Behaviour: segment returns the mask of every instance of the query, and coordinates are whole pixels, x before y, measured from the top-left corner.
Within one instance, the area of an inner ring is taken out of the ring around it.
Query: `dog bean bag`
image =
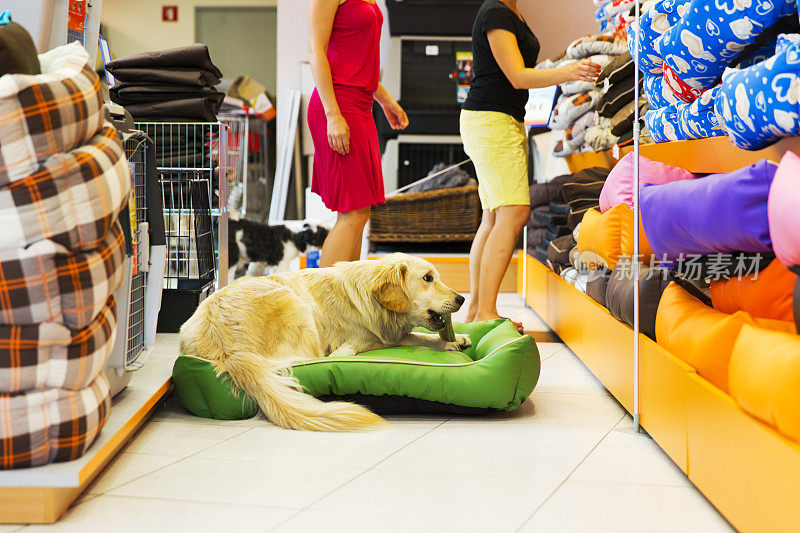
[[[716,113],[721,117],[730,140],[737,147],[749,150],[757,150],[767,146],[783,137],[800,134],[800,97],[798,88],[800,84],[800,42],[790,45],[781,53],[761,63],[745,69],[734,71],[724,77],[720,94],[715,103]]]
[[[562,83],[560,86],[562,93],[566,95],[571,95],[588,92],[595,89],[595,82],[581,81],[579,80]],[[588,58],[602,69],[609,65],[614,60],[614,56],[602,54],[598,54]],[[562,62],[559,66],[561,67],[570,65],[577,62],[577,59],[570,59]]]
[[[611,134],[610,129],[611,119],[598,116],[596,124],[588,129],[585,136],[585,141],[593,151],[598,152],[604,151],[613,147],[618,140],[618,137]]]
[[[551,241],[548,248],[548,265],[554,272],[559,273],[566,268],[571,267],[570,258],[570,252],[576,245],[575,239],[571,233],[557,238]]]
[[[575,173],[563,183],[562,190],[565,201],[570,207],[570,214],[567,221],[567,225],[574,229],[588,210],[599,205],[599,197],[610,170],[602,167],[591,167]]]
[[[627,78],[635,74],[635,68],[632,56],[629,50],[626,51],[612,59],[601,71],[594,85],[600,89]]]
[[[590,127],[594,125],[595,121],[595,112],[588,112],[577,120],[565,130],[565,139],[570,148],[577,150],[584,144],[586,131]]]
[[[645,74],[643,78],[643,91],[652,109],[656,110],[676,104],[680,101],[666,84],[663,75],[659,75]]]
[[[59,47],[39,56],[42,73],[34,76],[12,75],[0,77],[0,188],[35,173],[41,161],[52,155],[70,151],[89,141],[103,124],[102,97],[99,79],[93,69],[94,61],[89,64],[88,54],[78,42]]]
[[[577,246],[581,253],[587,252],[596,254],[602,259],[605,266],[611,269],[615,267],[621,256],[632,256],[634,252],[634,212],[624,204],[619,204],[601,215],[598,209],[590,209],[583,218],[577,241]],[[644,231],[640,228],[640,241],[639,252],[644,262],[649,264],[653,253]]]
[[[3,446],[0,450],[0,469],[28,468],[58,462],[74,460],[83,455],[95,440],[105,423],[111,407],[110,387],[105,374],[101,372],[88,386],[77,390],[70,390],[54,388],[36,389],[17,394],[0,393],[0,422],[3,428]]]
[[[606,307],[606,296],[608,285],[612,272],[612,271],[606,268],[601,268],[594,271],[588,280],[586,292],[591,298],[604,307]]]
[[[666,80],[676,95],[685,102],[692,102],[704,91],[716,85],[720,77],[733,60],[766,29],[771,27],[783,17],[797,13],[797,6],[795,0],[756,1],[718,0],[716,12],[720,18],[709,17],[708,0],[692,0],[684,17],[662,35],[659,44]]]
[[[105,306],[91,324],[81,330],[71,330],[56,322],[45,322],[36,325],[20,326],[0,326],[0,353],[9,354],[0,369],[0,394],[14,394],[35,389],[54,389],[78,390],[88,386],[102,370],[116,339],[116,308],[113,297],[109,297]]]
[[[567,215],[551,212],[548,206],[541,206],[534,209],[532,215],[535,221],[539,224],[546,226],[558,225],[565,224],[567,220]]]
[[[597,107],[599,116],[608,118],[612,118],[629,103],[635,99],[635,78],[631,76],[611,85],[606,92],[604,92],[598,101]]]
[[[714,308],[725,313],[733,313],[740,310],[746,311],[756,317],[773,319],[785,321],[793,321],[793,294],[797,276],[778,260],[774,259],[767,268],[759,272],[757,276],[749,276],[711,282],[711,296]]]
[[[791,151],[787,151],[782,160],[775,175],[768,197],[769,232],[775,253],[782,263],[794,268],[796,273],[800,274],[800,233],[797,229],[800,225],[800,212],[798,208],[800,204],[800,158]]]
[[[599,200],[600,210],[604,213],[616,205],[624,204],[633,209],[634,171],[634,153],[629,153],[622,158],[611,171],[603,186]],[[686,179],[694,179],[695,175],[681,168],[668,165],[639,156],[640,186],[646,183],[657,184],[663,184]]]
[[[755,324],[767,329],[790,333],[794,331],[794,323],[754,318],[743,310],[733,314],[723,313],[705,305],[677,284],[671,283],[665,290],[661,298],[656,317],[656,341],[674,355],[696,369],[698,374],[723,391],[728,392],[728,377],[729,363],[734,346],[743,326],[747,324]],[[763,354],[765,344],[759,350]]]
[[[569,45],[566,52],[566,57],[579,60],[588,57],[599,55],[606,55],[615,56],[624,53],[627,49],[627,43],[609,36],[595,35],[590,35],[579,38]],[[632,5],[632,0],[628,1]]]
[[[730,393],[734,400],[746,411],[795,441],[800,442],[800,397],[797,393],[800,389],[800,339],[797,335],[765,330],[745,323],[734,345],[730,361],[729,377]]]
[[[534,183],[529,187],[530,203],[532,208],[550,204],[551,202],[563,203],[564,201],[562,190],[562,184],[571,176],[568,174],[553,178],[550,182],[542,183]]]
[[[556,130],[565,130],[574,122],[582,116],[596,108],[601,95],[600,91],[593,90],[587,93],[573,95],[562,100],[556,107],[553,112],[550,123],[550,128]]]
[[[349,357],[320,358],[298,363],[293,366],[293,373],[307,393],[324,400],[342,399],[359,403],[381,413],[451,413],[464,414],[515,410],[531,393],[539,377],[540,361],[535,341],[530,336],[521,336],[509,320],[496,320],[467,324],[454,324],[455,333],[469,334],[473,345],[463,352],[446,352],[420,347],[394,347],[364,353]],[[237,419],[255,415],[258,409],[238,391],[233,391],[226,374],[218,377],[209,362],[183,354],[176,360],[173,370],[173,381],[176,393],[182,404],[195,415],[208,418]]]
[[[641,216],[645,231],[655,254],[666,268],[673,268],[682,255],[705,255],[713,253],[752,252],[771,252],[771,244],[767,214],[767,197],[778,165],[764,160],[730,173],[714,174],[698,179],[677,181],[661,185],[645,185],[640,193]]]
[[[638,59],[640,70],[648,74],[662,75],[662,65],[663,61],[659,46],[661,36],[681,19],[689,5],[689,0],[657,0],[651,4],[651,8],[642,12],[639,23],[639,39],[638,43],[639,55]],[[637,49],[636,32],[636,24],[634,20],[627,33],[628,47],[632,54]]]
[[[27,248],[0,250],[0,325],[28,325],[51,321],[59,322],[72,329],[81,329],[89,325],[99,312],[106,306],[108,297],[114,293],[122,281],[124,273],[125,243],[121,227],[117,221],[105,237],[99,248],[90,252],[70,252],[63,247],[50,240],[39,241]]]
[[[122,144],[114,127],[108,123],[86,144],[68,153],[50,155],[36,172],[0,190],[0,226],[3,230],[3,246],[7,248],[23,248],[39,240],[48,239],[71,250],[89,250],[99,246],[121,211],[127,205],[131,186],[130,172]]]
[[[637,285],[634,281],[634,266],[630,257],[623,257],[619,261],[612,272],[607,286],[606,299],[606,306],[613,316],[620,321],[634,327],[634,295]],[[668,271],[657,267],[652,269],[645,265],[641,265],[638,285],[640,305],[639,310],[640,332],[655,340],[655,328],[657,311],[662,294],[670,282]]]
[[[705,288],[709,288],[706,282],[757,276],[769,266],[775,258],[774,254],[768,253],[753,253],[738,252],[734,253],[715,253],[704,256],[694,255],[687,256],[672,269],[676,275],[690,281],[705,284]],[[709,297],[708,305],[712,305]]]

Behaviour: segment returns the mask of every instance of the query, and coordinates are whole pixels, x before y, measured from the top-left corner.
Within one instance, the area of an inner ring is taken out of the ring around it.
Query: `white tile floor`
[[[84,532],[127,531],[357,532],[606,532],[700,532],[733,531],[727,523],[648,436],[632,433],[632,420],[571,351],[559,343],[540,343],[542,376],[530,400],[515,413],[474,418],[424,416],[392,417],[390,430],[358,434],[322,434],[281,430],[259,417],[253,420],[221,422],[197,418],[187,414],[176,400],[171,398],[56,526],[23,528],[27,532],[49,529]],[[547,329],[516,295],[502,295],[500,312],[524,322],[529,330]],[[177,350],[173,337],[161,336],[158,349]],[[0,526],[0,533],[20,529]]]

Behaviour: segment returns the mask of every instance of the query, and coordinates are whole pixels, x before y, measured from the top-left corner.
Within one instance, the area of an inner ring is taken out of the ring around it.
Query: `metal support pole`
[[[640,345],[639,341],[640,327],[639,309],[640,305],[639,282],[640,273],[639,220],[640,215],[639,196],[640,179],[639,156],[640,135],[639,116],[640,81],[639,60],[640,39],[641,35],[640,28],[640,5],[638,0],[635,4],[635,48],[634,53],[635,75],[635,104],[633,133],[634,147],[634,245],[633,275],[635,285],[634,296],[634,359],[633,363],[634,383],[633,427],[635,432],[640,432]]]

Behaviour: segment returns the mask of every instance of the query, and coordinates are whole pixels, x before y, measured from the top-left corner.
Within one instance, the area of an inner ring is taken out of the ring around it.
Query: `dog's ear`
[[[405,313],[409,312],[411,302],[400,285],[391,283],[386,283],[378,289],[377,294],[378,299],[382,306],[392,311],[399,313]]]
[[[408,272],[408,266],[402,262],[391,266],[384,274],[381,279],[382,283],[377,287],[376,296],[381,305],[390,310],[399,313],[407,313],[410,309],[411,303],[403,287],[406,276]]]

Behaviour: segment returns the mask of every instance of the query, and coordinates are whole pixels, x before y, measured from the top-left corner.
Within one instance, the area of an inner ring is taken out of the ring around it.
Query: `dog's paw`
[[[472,346],[471,340],[469,336],[464,334],[456,334],[456,343],[459,350],[464,350]]]
[[[447,342],[444,349],[447,351],[462,351],[470,347],[472,344],[470,337],[468,335],[460,334],[456,334],[456,342]]]
[[[356,355],[356,351],[349,345],[344,344],[330,354],[329,353],[329,357],[347,357]]]

